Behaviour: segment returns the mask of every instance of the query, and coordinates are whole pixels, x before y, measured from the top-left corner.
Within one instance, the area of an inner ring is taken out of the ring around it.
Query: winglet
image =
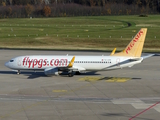
[[[72,67],[74,63],[75,57],[74,55],[71,61],[68,66],[68,67]]]
[[[111,56],[115,54],[116,49],[115,47],[110,55]]]

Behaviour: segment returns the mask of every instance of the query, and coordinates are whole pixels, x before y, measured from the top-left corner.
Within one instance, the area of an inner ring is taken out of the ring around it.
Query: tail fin
[[[147,28],[141,28],[140,30],[128,45],[122,52],[118,53],[117,53],[111,56],[121,56],[136,57],[141,57],[141,55],[145,39],[147,31]]]

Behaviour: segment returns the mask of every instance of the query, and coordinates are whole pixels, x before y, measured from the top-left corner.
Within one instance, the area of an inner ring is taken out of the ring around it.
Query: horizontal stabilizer
[[[156,54],[150,54],[146,56],[142,56],[143,60],[144,59],[154,56]]]

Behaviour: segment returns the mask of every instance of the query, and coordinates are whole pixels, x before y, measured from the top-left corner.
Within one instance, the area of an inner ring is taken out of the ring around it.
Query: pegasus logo
[[[133,39],[127,48],[126,51],[127,55],[129,51],[133,48],[135,44],[139,39],[142,35],[143,33],[143,31],[140,31],[136,36],[134,40]]]

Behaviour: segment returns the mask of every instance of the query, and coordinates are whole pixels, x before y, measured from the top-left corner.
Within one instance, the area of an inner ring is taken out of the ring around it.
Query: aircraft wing
[[[82,67],[78,66],[73,66],[72,68],[68,68],[71,70],[76,71],[85,71],[86,69]]]
[[[68,69],[74,71],[82,71],[87,70],[85,68],[78,66],[74,66],[74,64],[75,56],[74,56],[71,61],[67,67],[67,68],[64,69]]]
[[[80,66],[74,66],[75,55],[74,57],[73,55],[73,57],[69,64],[67,65],[69,66],[63,67],[56,67],[46,68],[44,71],[45,74],[48,75],[57,75],[60,73],[57,71],[61,70],[59,71],[85,71],[86,69]]]

